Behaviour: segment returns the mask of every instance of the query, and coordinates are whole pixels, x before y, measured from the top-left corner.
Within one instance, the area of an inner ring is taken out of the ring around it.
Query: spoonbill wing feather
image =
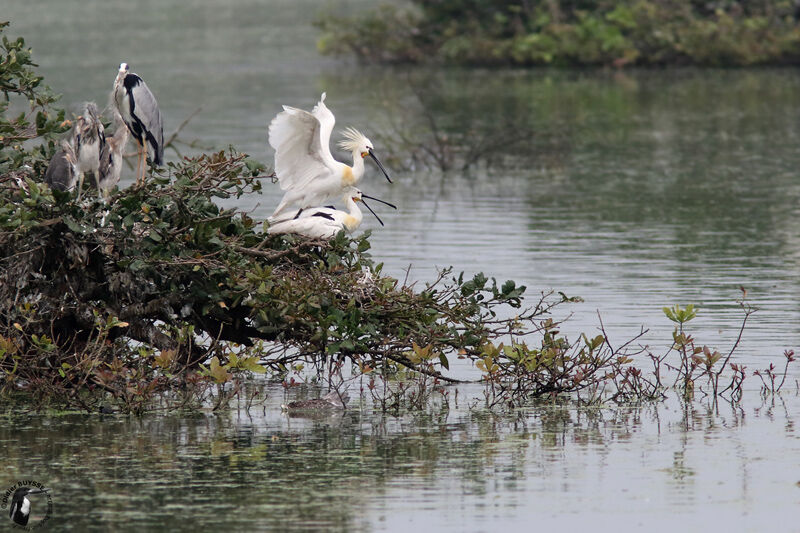
[[[337,171],[328,148],[323,150],[321,142],[321,125],[319,120],[309,112],[288,106],[271,121],[269,128],[269,143],[275,150],[275,170],[281,189],[286,191],[304,189],[316,178],[325,176]]]
[[[289,233],[302,235],[313,238],[329,239],[336,235],[342,228],[341,224],[323,217],[308,216],[277,223],[269,227],[268,232],[271,234],[285,234]]]
[[[320,122],[320,144],[323,161],[330,167],[335,166],[335,162],[330,150],[330,139],[335,123],[335,117],[325,104],[326,93],[322,93],[320,100],[312,110],[312,115]]]

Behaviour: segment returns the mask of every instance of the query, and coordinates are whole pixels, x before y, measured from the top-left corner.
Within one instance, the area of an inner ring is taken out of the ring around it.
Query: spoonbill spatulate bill
[[[278,220],[282,214],[293,207],[300,210],[323,205],[339,199],[350,188],[358,184],[365,172],[364,158],[371,156],[390,183],[390,177],[374,153],[371,141],[356,129],[348,128],[343,133],[344,139],[339,145],[345,150],[351,152],[353,159],[352,166],[336,161],[330,152],[330,138],[336,119],[324,102],[327,94],[323,93],[320,100],[311,112],[287,106],[269,124],[269,143],[275,150],[275,172],[282,190],[286,191],[279,205],[270,217],[270,221]]]

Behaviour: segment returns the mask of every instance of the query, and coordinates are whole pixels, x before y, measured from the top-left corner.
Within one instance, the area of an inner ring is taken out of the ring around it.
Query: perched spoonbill
[[[144,81],[137,74],[129,72],[129,67],[127,63],[121,63],[111,94],[112,103],[139,146],[139,157],[137,167],[137,185],[143,184],[146,171],[147,150],[149,145],[152,151],[152,159],[155,165],[163,164],[164,141],[162,117],[156,99]]]
[[[357,189],[350,187],[343,198],[348,208],[347,212],[330,207],[321,207],[302,210],[292,218],[284,218],[273,223],[268,229],[269,234],[283,234],[292,233],[320,239],[330,239],[343,229],[350,233],[359,227],[363,219],[363,215],[356,202],[360,201],[374,214],[382,226],[382,221],[368,205],[362,201],[364,197],[378,201],[396,209],[396,206],[373,197],[367,196]]]
[[[357,184],[364,174],[364,157],[371,156],[389,182],[389,175],[375,155],[371,141],[355,129],[349,128],[343,132],[344,139],[339,146],[352,153],[353,166],[336,161],[331,154],[329,143],[335,120],[334,116],[324,103],[327,94],[323,93],[320,100],[311,112],[287,106],[269,124],[269,143],[275,150],[275,170],[281,189],[286,191],[283,198],[269,220],[274,221],[292,205],[302,210],[311,207],[319,206],[338,199],[350,188]]]

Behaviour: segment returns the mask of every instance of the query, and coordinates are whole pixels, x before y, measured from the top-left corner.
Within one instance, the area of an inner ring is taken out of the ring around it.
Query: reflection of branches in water
[[[387,113],[388,127],[377,135],[381,145],[387,146],[397,159],[392,164],[412,170],[421,168],[436,169],[443,171],[457,169],[463,171],[479,165],[489,166],[498,162],[498,155],[510,156],[521,151],[522,145],[530,142],[534,135],[533,129],[519,113],[504,113],[490,112],[478,113],[479,109],[459,108],[456,119],[466,120],[466,124],[456,125],[445,125],[444,116],[433,96],[443,91],[430,91],[430,80],[418,81],[409,78],[408,82],[413,98],[411,106],[401,111]]]

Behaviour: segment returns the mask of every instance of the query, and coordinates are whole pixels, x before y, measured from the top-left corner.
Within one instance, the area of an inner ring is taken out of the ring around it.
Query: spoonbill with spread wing
[[[339,146],[352,153],[353,161],[352,166],[336,161],[331,154],[329,143],[335,120],[334,116],[324,103],[327,94],[323,93],[320,100],[311,112],[287,106],[269,124],[269,143],[275,150],[275,170],[281,189],[287,191],[269,221],[279,220],[284,212],[293,206],[300,209],[324,205],[332,200],[337,200],[360,181],[364,173],[364,158],[371,156],[389,182],[393,182],[374,153],[371,141],[357,130],[348,127],[343,133],[344,139]]]

